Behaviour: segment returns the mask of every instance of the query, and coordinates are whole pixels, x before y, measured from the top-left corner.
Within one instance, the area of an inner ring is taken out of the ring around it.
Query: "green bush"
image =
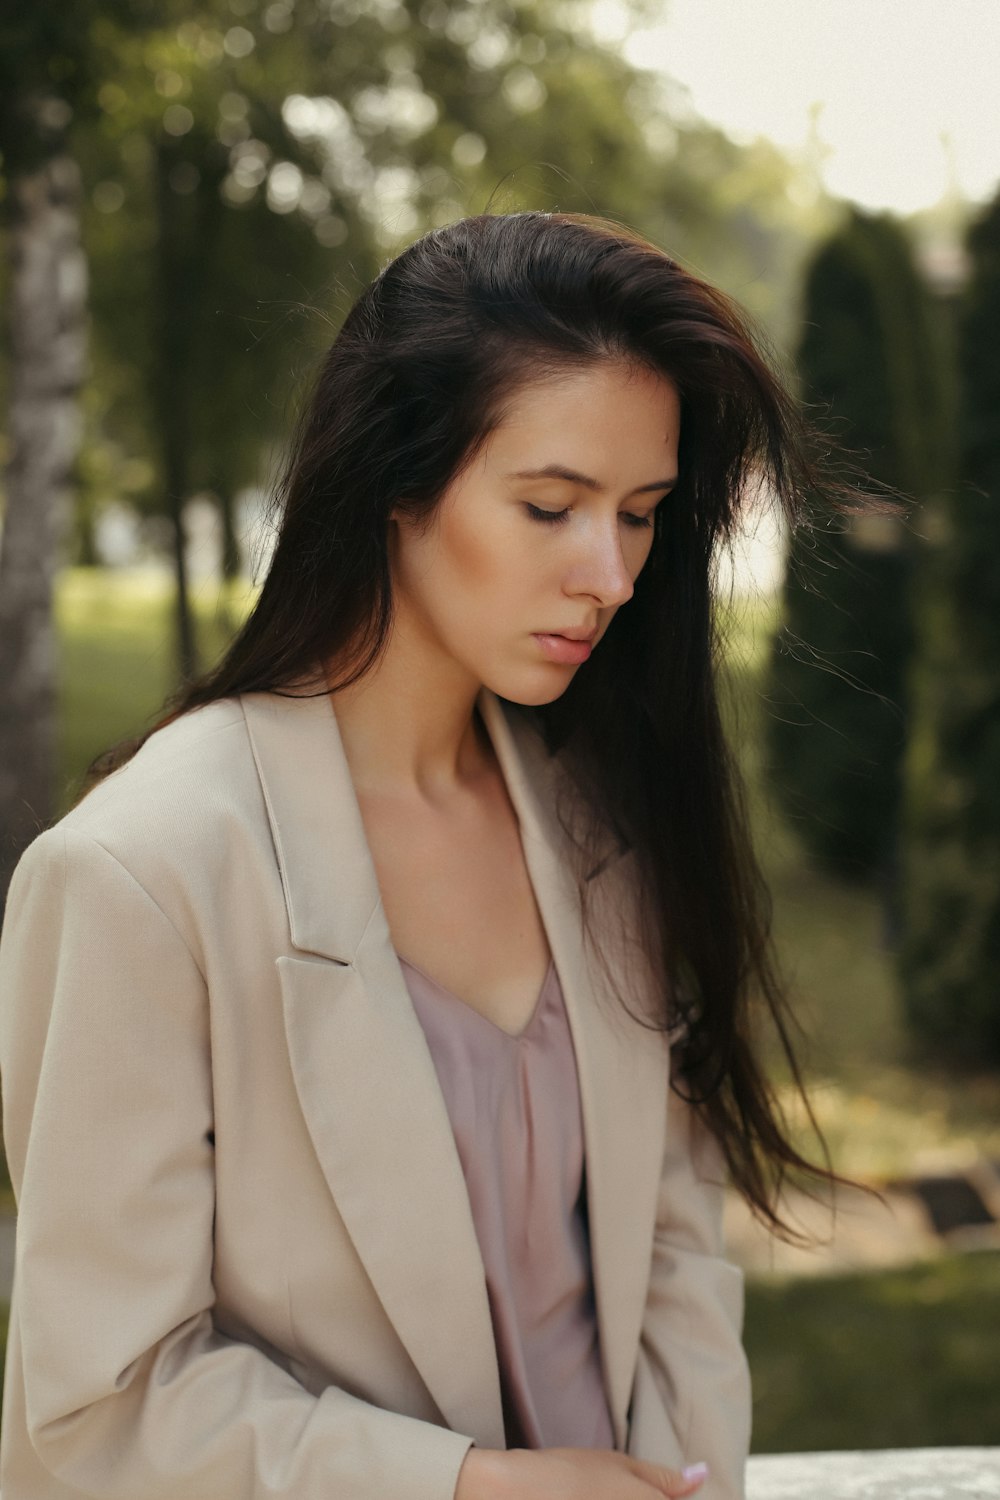
[[[904,521],[884,514],[837,520],[827,517],[793,539],[770,677],[769,765],[780,798],[810,855],[838,876],[862,879],[890,871],[897,840],[900,770],[907,732],[907,674],[913,647],[910,594],[914,547],[911,529]],[[905,233],[891,218],[851,212],[844,226],[821,247],[807,271],[799,362],[804,394],[856,466],[879,484],[913,497],[928,494],[947,460],[946,428],[948,363],[941,350],[929,295],[919,279]]]
[[[943,1057],[957,1063],[979,1064],[1000,1061],[1000,593],[1000,233],[1000,195],[969,232],[970,276],[959,311],[958,346],[961,385],[960,444],[961,484],[941,502],[937,543],[922,562],[919,583],[919,659],[914,681],[914,729],[906,766],[904,896],[904,931],[900,967],[906,1011],[916,1035]]]

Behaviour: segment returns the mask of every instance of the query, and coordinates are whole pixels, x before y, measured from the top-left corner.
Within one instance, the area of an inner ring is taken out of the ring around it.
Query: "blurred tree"
[[[999,195],[970,229],[967,245],[971,272],[959,307],[958,340],[961,400],[959,424],[961,484],[941,500],[932,544],[923,558],[919,578],[919,655],[915,681],[914,731],[906,765],[904,871],[904,935],[900,963],[905,1008],[917,1036],[943,1060],[979,1066],[1000,1063],[1000,575],[1000,211]]]
[[[769,765],[780,797],[809,853],[836,874],[853,880],[881,876],[893,921],[900,771],[908,719],[907,673],[914,644],[910,592],[915,537],[909,522],[888,515],[865,515],[834,527],[824,518],[793,541],[784,591],[782,620],[770,666]],[[936,492],[946,480],[949,464],[949,362],[906,236],[893,219],[850,210],[844,224],[816,253],[806,275],[799,363],[805,398],[818,405],[836,438],[876,483],[920,500]]]
[[[4,520],[0,559],[0,677],[5,701],[0,721],[0,904],[19,852],[49,817],[52,803],[56,657],[52,616],[52,589],[79,440],[78,399],[85,368],[87,272],[79,230],[80,177],[68,145],[68,128],[76,110],[87,110],[91,100],[90,7],[82,0],[52,1],[0,12],[0,159],[3,173],[0,206],[7,256],[8,439],[4,477]],[[127,0],[109,0],[110,11],[118,5],[128,21]]]
[[[122,447],[124,431],[157,433],[156,476],[145,503],[173,516],[182,671],[194,670],[193,640],[186,603],[182,501],[197,488],[219,496],[230,568],[237,561],[231,503],[233,490],[257,477],[262,446],[286,427],[286,407],[326,314],[307,330],[299,315],[313,288],[325,299],[332,282],[345,306],[380,261],[419,231],[485,205],[499,184],[504,207],[519,208],[559,196],[560,206],[616,212],[682,253],[713,252],[735,280],[761,288],[760,268],[783,263],[778,248],[802,242],[786,224],[765,233],[751,199],[783,204],[790,168],[764,147],[747,157],[718,132],[692,123],[680,134],[662,116],[663,81],[639,72],[535,3],[384,4],[272,3],[261,14],[241,0],[235,8],[210,0],[198,7],[160,6],[162,26],[138,39],[102,28],[116,70],[98,92],[103,115],[83,157],[92,192],[86,222],[94,269],[95,358],[106,388],[121,391],[113,412],[104,400],[96,440]],[[705,181],[742,185],[732,200],[720,205]]]
[[[226,572],[232,575],[238,563],[232,511],[233,492],[257,477],[261,448],[273,426],[265,405],[268,378],[286,367],[295,320],[271,314],[271,305],[317,282],[329,272],[329,248],[315,232],[315,218],[297,211],[299,193],[255,192],[271,176],[315,196],[314,148],[290,133],[282,107],[293,87],[315,69],[315,55],[333,26],[318,6],[300,5],[293,27],[291,8],[275,4],[239,25],[247,8],[211,0],[199,7],[159,4],[157,26],[139,37],[105,23],[101,33],[112,65],[97,95],[102,112],[78,145],[91,190],[85,222],[92,260],[95,363],[105,389],[116,393],[95,412],[94,440],[119,453],[137,452],[147,460],[144,507],[170,518],[175,579],[179,676],[189,678],[198,668],[189,603],[184,505],[195,492],[212,491],[224,522]],[[329,226],[346,235],[348,224],[331,216]],[[366,260],[362,236],[355,236],[354,253]]]

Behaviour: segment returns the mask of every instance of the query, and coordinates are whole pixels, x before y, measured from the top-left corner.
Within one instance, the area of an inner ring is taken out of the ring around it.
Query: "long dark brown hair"
[[[733,1181],[758,1217],[787,1240],[803,1239],[778,1213],[778,1192],[789,1171],[839,1183],[808,1101],[789,1037],[790,1012],[771,955],[769,897],[753,852],[740,779],[723,732],[717,682],[721,647],[712,594],[718,545],[733,535],[757,486],[767,484],[791,525],[799,524],[820,496],[834,513],[861,502],[820,467],[809,426],[777,372],[760,333],[733,301],[625,226],[586,214],[526,212],[471,216],[425,235],[388,264],[352,306],[318,373],[276,491],[283,513],[273,558],[254,609],[219,665],[182,692],[153,730],[199,705],[252,690],[289,691],[323,663],[343,667],[335,686],[354,681],[375,664],[389,637],[393,606],[388,545],[390,510],[428,520],[443,493],[503,419],[505,405],[526,381],[611,359],[645,367],[672,380],[681,397],[680,478],[670,501],[657,508],[651,552],[628,605],[618,611],[592,660],[556,702],[519,708],[570,772],[589,815],[590,847],[610,828],[635,853],[642,883],[641,931],[664,1001],[655,1024],[679,1036],[672,1085],[693,1103],[721,1146]],[[771,1021],[828,1165],[813,1164],[796,1150],[761,1057],[761,1022]],[[132,753],[139,740],[98,764],[98,776]]]

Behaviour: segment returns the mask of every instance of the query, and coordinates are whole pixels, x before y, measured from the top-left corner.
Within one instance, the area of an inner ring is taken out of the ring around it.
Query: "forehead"
[[[617,463],[630,457],[638,463],[675,451],[680,425],[680,400],[675,386],[667,377],[641,367],[609,362],[524,383],[508,401],[487,445],[492,464],[526,455],[537,455],[540,463],[560,456],[553,451],[572,443],[574,460],[590,452],[595,461],[613,457]]]

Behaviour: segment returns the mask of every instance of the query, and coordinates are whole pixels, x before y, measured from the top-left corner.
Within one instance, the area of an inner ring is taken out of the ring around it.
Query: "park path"
[[[802,1191],[786,1190],[783,1207],[794,1228],[813,1237],[818,1242],[808,1249],[793,1246],[767,1233],[751,1214],[743,1200],[733,1192],[727,1193],[724,1222],[728,1257],[753,1276],[774,1274],[804,1276],[826,1275],[884,1269],[939,1255],[944,1248],[917,1199],[908,1193],[887,1191],[885,1206],[865,1191],[838,1189],[835,1216],[827,1205],[815,1202]]]
[[[864,1190],[837,1187],[834,1215],[828,1202],[817,1202],[801,1191],[787,1188],[782,1204],[794,1227],[818,1241],[808,1250],[789,1245],[766,1232],[751,1215],[743,1200],[731,1190],[726,1196],[725,1231],[728,1256],[751,1275],[818,1275],[884,1269],[949,1253],[1000,1248],[1000,1163],[980,1155],[959,1157],[941,1156],[933,1170],[889,1184],[881,1190],[884,1202]]]

